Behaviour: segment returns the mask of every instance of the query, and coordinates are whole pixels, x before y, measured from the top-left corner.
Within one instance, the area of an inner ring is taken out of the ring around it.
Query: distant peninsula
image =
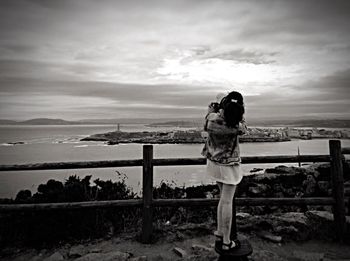
[[[82,139],[82,141],[104,141],[111,145],[115,145],[121,143],[137,143],[160,144],[189,144],[204,143],[204,139],[201,134],[201,130],[192,129],[190,130],[159,131],[155,131],[149,132],[150,131],[136,132],[125,132],[119,131],[111,132],[100,134],[95,134],[88,137]],[[247,135],[240,137],[240,142],[274,142],[289,141],[290,139],[285,133],[278,130],[271,130],[268,134],[264,133]]]
[[[27,120],[23,121],[5,120],[0,120],[0,125],[68,125],[81,124],[83,123],[72,121],[68,121],[60,119],[39,118],[36,118],[34,119]]]

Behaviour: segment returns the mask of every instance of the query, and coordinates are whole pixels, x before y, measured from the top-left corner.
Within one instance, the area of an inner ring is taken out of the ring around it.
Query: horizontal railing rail
[[[139,207],[143,205],[142,199],[127,199],[123,200],[113,200],[97,201],[75,202],[52,203],[48,203],[14,204],[0,204],[0,212],[24,211],[28,211],[29,210],[33,211],[40,210],[49,210],[76,209],[99,208],[122,207],[130,207],[134,206]]]
[[[80,202],[47,203],[15,204],[0,204],[0,212],[25,211],[30,210],[32,211],[43,210],[81,209],[94,208],[129,207],[141,207],[143,203],[141,199],[127,199],[123,200],[92,201]],[[335,203],[334,198],[330,197],[309,197],[305,198],[235,198],[237,206],[261,206],[265,205],[270,206],[299,205],[315,205],[319,206],[324,205],[331,205]],[[191,206],[216,206],[219,200],[218,198],[197,198],[195,199],[153,199],[151,205],[155,207],[175,207],[184,206],[182,207]]]
[[[79,169],[90,168],[102,168],[125,167],[133,167],[142,166],[143,162],[143,159],[134,159],[130,160],[122,160],[100,161],[65,162],[36,163],[24,164],[0,165],[0,171],[18,171],[41,170]],[[330,162],[330,155],[282,155],[280,156],[249,156],[241,158],[243,164],[274,163],[287,163],[310,162]],[[153,166],[169,166],[202,165],[206,164],[206,158],[159,158],[152,161]]]
[[[157,207],[202,206],[216,206],[219,199],[153,199],[153,166],[165,166],[206,165],[206,158],[161,158],[153,159],[153,146],[149,145],[143,145],[143,159],[121,160],[95,161],[73,162],[62,162],[40,163],[9,165],[0,165],[0,171],[15,171],[76,169],[91,168],[135,167],[143,166],[143,185],[142,187],[143,199],[135,199],[99,201],[75,202],[53,203],[19,204],[0,204],[0,212],[31,211],[73,209],[104,208],[127,207],[143,207],[142,216],[143,222],[141,240],[146,243],[149,243],[152,235],[152,208]],[[343,164],[344,158],[343,154],[350,154],[350,148],[341,148],[340,140],[329,140],[330,155],[296,155],[262,156],[249,156],[241,158],[243,164],[286,163],[317,162],[330,162],[333,193],[332,197],[285,198],[235,198],[235,204],[239,206],[247,206],[270,205],[280,206],[291,205],[332,205],[337,236],[341,240],[344,235],[346,225],[345,220],[345,204],[350,204],[350,198],[344,199],[344,192]]]
[[[93,161],[71,162],[61,162],[39,163],[22,164],[4,165],[0,165],[0,171],[18,171],[41,170],[49,170],[72,169],[96,168],[102,168],[125,167],[129,167],[142,166],[144,160],[140,159],[133,160],[121,160],[99,161]]]

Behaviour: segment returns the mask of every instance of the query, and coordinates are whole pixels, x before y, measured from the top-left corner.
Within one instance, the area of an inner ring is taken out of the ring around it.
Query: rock
[[[333,222],[334,218],[333,219],[333,214],[331,212],[325,211],[319,211],[313,210],[315,211],[308,211],[306,214],[307,217],[310,218],[316,218],[321,219],[327,221],[329,221]]]
[[[138,257],[134,257],[129,259],[128,261],[147,261],[147,256],[140,256]]]
[[[236,218],[239,219],[245,219],[251,217],[251,214],[243,212],[239,212],[236,214]]]
[[[217,261],[218,259],[218,257],[216,253],[214,252],[210,252],[212,253],[209,253],[205,255],[191,255],[185,258],[186,261]]]
[[[285,261],[287,260],[283,258],[278,255],[277,254],[270,251],[264,250],[256,250],[258,251],[254,251],[251,256],[252,260],[257,261]]]
[[[156,255],[156,256],[151,258],[151,261],[164,261],[165,260],[163,256],[161,255]],[[168,260],[167,258],[166,260]]]
[[[315,172],[314,176],[319,181],[330,181],[330,163],[318,163],[311,165],[308,169]]]
[[[265,169],[266,174],[267,173],[282,174],[289,174],[290,172],[289,168],[286,166],[281,165],[279,166],[278,166],[274,168],[269,168]]]
[[[309,221],[313,234],[313,236],[329,240],[329,239],[333,239],[335,238],[334,227],[334,221],[332,212],[324,211],[310,210],[312,211],[307,211],[305,214],[307,217]]]
[[[292,253],[293,257],[297,258],[298,260],[307,261],[320,261],[324,260],[325,255],[324,253],[308,252],[303,251],[299,250],[294,250]]]
[[[248,233],[252,232],[261,231],[267,231],[276,233],[284,238],[287,238],[301,240],[305,240],[312,236],[312,228],[309,220],[304,213],[294,212],[288,212],[286,213],[274,214],[256,215],[246,216],[243,218],[237,218],[237,225],[240,231]]]
[[[71,247],[69,251],[68,256],[72,258],[77,258],[82,256],[86,254],[88,251],[85,246],[80,244],[81,245],[78,245]]]
[[[302,168],[290,167],[282,166],[278,166],[271,169],[266,169],[264,174],[255,174],[245,177],[245,182],[259,184],[264,184],[268,185],[272,187],[276,184],[283,184],[284,188],[289,188],[294,186],[301,187],[302,183],[306,178],[307,173],[306,169]]]
[[[310,219],[315,219],[322,220],[325,222],[334,222],[334,220],[333,213],[327,211],[311,210],[306,212],[306,216]],[[350,216],[346,216],[346,221],[347,225],[350,225]]]
[[[249,186],[248,191],[251,196],[266,196],[266,192],[269,191],[270,191],[270,187],[268,185],[262,184],[253,184],[255,185],[250,187]]]
[[[44,261],[57,261],[64,260],[64,258],[62,254],[58,251],[56,252],[50,256],[44,259]]]
[[[310,227],[310,223],[308,219],[305,215],[304,213],[294,212],[287,212],[289,213],[284,213],[273,217],[273,229],[274,231],[279,233],[278,230],[274,230],[279,226],[284,227],[284,229],[279,230],[285,232],[284,236],[289,236],[297,240],[305,240],[313,236],[312,232],[312,228]],[[297,233],[293,232],[295,228],[299,232]]]
[[[284,213],[275,217],[278,221],[282,221],[288,224],[285,225],[292,225],[296,227],[300,227],[305,228],[308,226],[308,218],[303,214],[305,213],[295,212],[286,212],[288,213]]]
[[[42,261],[43,260],[42,257],[38,256],[35,256],[29,259],[26,260],[28,261]]]
[[[113,252],[103,253],[90,253],[76,259],[74,260],[77,261],[96,261],[94,260],[103,261],[125,261],[129,259],[130,254],[121,252],[119,251],[111,251]]]
[[[102,252],[102,249],[98,248],[93,248],[89,250],[89,253],[98,253]]]
[[[259,168],[252,168],[254,169],[250,170],[250,173],[260,172],[264,170],[265,169]]]
[[[298,236],[299,230],[293,226],[278,226],[274,228],[274,232],[276,232],[280,234],[292,236],[294,239],[294,236]]]
[[[173,248],[173,251],[179,256],[183,258],[187,256],[187,252],[184,250],[178,247],[174,247],[176,248]]]
[[[282,238],[281,236],[277,236],[270,233],[266,231],[260,231],[262,232],[258,232],[257,235],[264,239],[266,239],[270,241],[275,243],[279,243],[282,242]]]
[[[273,184],[272,188],[275,193],[282,192],[284,189],[282,185],[278,183],[277,184]]]
[[[205,246],[203,245],[198,244],[194,244],[193,243],[192,248],[196,253],[203,252],[209,252],[213,251],[213,249]]]

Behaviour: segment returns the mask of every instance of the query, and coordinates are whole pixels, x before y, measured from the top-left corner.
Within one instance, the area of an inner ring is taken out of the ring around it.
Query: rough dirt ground
[[[142,244],[136,241],[134,235],[122,235],[124,236],[82,242],[75,244],[65,244],[59,247],[48,249],[10,249],[2,250],[12,255],[6,257],[2,257],[1,260],[21,261],[36,261],[43,260],[47,261],[66,260],[74,260],[81,256],[86,257],[86,259],[81,258],[78,260],[94,260],[98,257],[98,261],[109,260],[154,260],[158,261],[165,260],[217,260],[218,256],[213,249],[214,236],[210,235],[200,236],[177,240],[173,239],[169,240],[165,237],[153,244]],[[350,260],[350,245],[324,241],[287,242],[275,243],[260,238],[255,235],[246,235],[253,247],[253,253],[248,260],[264,261],[285,260],[343,260]],[[128,259],[110,259],[106,256],[102,256],[103,253],[111,253],[115,251],[132,254]],[[180,248],[187,253],[182,257],[174,252],[174,247]],[[88,259],[87,253],[96,253],[94,259]],[[201,245],[198,247],[193,248],[193,245]],[[97,256],[101,253],[101,257]]]

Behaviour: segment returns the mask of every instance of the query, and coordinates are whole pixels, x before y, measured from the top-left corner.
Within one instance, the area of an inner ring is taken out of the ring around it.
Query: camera
[[[210,105],[210,107],[214,109],[214,111],[218,111],[220,107],[220,104],[216,102],[212,102]]]

